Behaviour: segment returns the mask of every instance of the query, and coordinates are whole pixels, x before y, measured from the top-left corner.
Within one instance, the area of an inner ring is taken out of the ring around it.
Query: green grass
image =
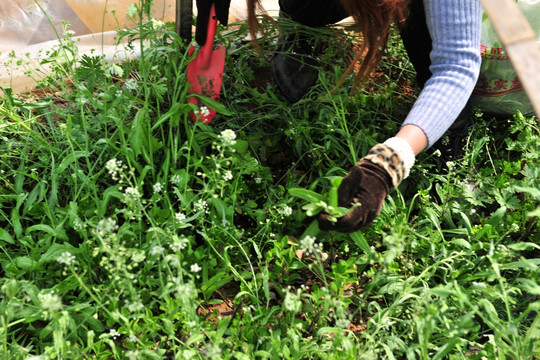
[[[317,35],[329,48],[320,58],[321,70],[318,85],[299,104],[287,104],[269,77],[269,60],[278,38],[273,24],[266,21],[261,56],[242,40],[248,31],[243,23],[232,27],[218,39],[229,48],[219,113],[210,125],[191,122],[185,74],[188,60],[170,23],[165,26],[151,22],[120,34],[136,41],[148,40],[140,60],[117,65],[105,64],[97,57],[80,57],[69,34],[49,59],[57,70],[40,82],[42,89],[53,87],[61,96],[26,97],[4,88],[0,104],[0,261],[3,275],[0,281],[0,359],[531,359],[540,357],[540,239],[538,222],[540,197],[540,133],[536,117],[495,118],[477,112],[463,158],[447,164],[433,151],[420,155],[410,177],[388,197],[380,215],[371,226],[353,235],[318,232],[304,208],[311,203],[289,189],[301,188],[325,195],[332,191],[332,181],[343,174],[375,144],[395,134],[414,98],[404,86],[415,77],[398,38],[394,37],[380,68],[381,77],[350,97],[348,89],[353,79],[329,95],[348,62],[343,50],[352,37],[338,29],[328,29]],[[312,255],[299,257],[297,250],[311,250]]]

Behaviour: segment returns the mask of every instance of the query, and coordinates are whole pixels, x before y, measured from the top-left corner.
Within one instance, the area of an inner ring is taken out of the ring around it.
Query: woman
[[[280,0],[281,15],[304,25],[315,27],[331,24],[352,15],[366,43],[358,54],[365,54],[355,86],[375,68],[388,37],[391,22],[398,22],[403,42],[417,73],[417,82],[423,88],[400,129],[395,136],[376,146],[349,171],[338,190],[339,207],[351,207],[359,203],[350,213],[332,223],[327,214],[319,215],[320,229],[344,232],[354,232],[371,223],[379,213],[386,195],[407,177],[417,155],[437,142],[442,135],[459,119],[458,123],[468,118],[467,103],[478,77],[481,62],[480,53],[481,7],[477,0]],[[285,95],[292,101],[296,101],[306,93],[317,78],[317,72],[309,64],[310,49],[308,36],[297,37],[294,33],[286,32],[280,38],[280,51],[275,56],[272,63],[275,79]],[[260,0],[247,0],[250,28],[253,39],[257,29],[256,12]]]

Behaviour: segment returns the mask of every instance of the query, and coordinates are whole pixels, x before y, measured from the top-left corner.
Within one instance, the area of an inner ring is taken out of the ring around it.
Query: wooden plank
[[[514,0],[480,0],[481,3],[501,41],[508,56],[538,117],[540,114],[540,49],[536,41],[536,37],[532,28]]]

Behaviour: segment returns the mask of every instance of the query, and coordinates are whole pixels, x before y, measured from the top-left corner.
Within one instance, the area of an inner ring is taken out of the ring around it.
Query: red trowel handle
[[[200,56],[200,61],[201,69],[207,69],[209,66],[213,48],[215,35],[217,27],[217,18],[215,10],[215,4],[212,4],[211,7],[206,36],[206,41],[205,45],[201,47],[198,56]]]
[[[225,62],[226,50],[223,45],[214,50],[214,38],[216,33],[217,23],[217,18],[214,4],[212,4],[207,25],[206,42],[199,50],[198,54],[191,60],[187,67],[187,80],[190,85],[189,93],[202,95],[215,101],[219,100],[223,77]],[[194,104],[201,109],[196,113],[192,113],[192,118],[196,121],[198,120],[209,123],[217,112],[209,107],[203,106],[202,102],[198,97],[194,96],[188,99],[188,103]],[[196,47],[192,45],[188,53],[191,57]]]

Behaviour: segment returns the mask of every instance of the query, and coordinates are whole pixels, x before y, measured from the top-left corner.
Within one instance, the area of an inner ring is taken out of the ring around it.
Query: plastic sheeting
[[[58,45],[58,37],[63,38],[63,23],[67,21],[70,25],[69,30],[73,31],[80,54],[105,55],[105,60],[113,62],[138,56],[138,51],[127,51],[122,44],[117,44],[115,37],[117,29],[128,28],[135,25],[127,15],[129,8],[137,0],[1,0],[0,5],[0,86],[10,87],[18,93],[33,88],[36,84],[35,78],[37,74],[29,77],[26,73],[28,69],[39,68],[43,76],[48,70],[39,64],[46,56],[46,52]],[[152,17],[165,22],[175,21],[175,0],[154,0]],[[232,0],[230,11],[230,22],[247,18],[245,0]],[[272,15],[276,15],[279,9],[278,0],[262,0],[263,7]]]

